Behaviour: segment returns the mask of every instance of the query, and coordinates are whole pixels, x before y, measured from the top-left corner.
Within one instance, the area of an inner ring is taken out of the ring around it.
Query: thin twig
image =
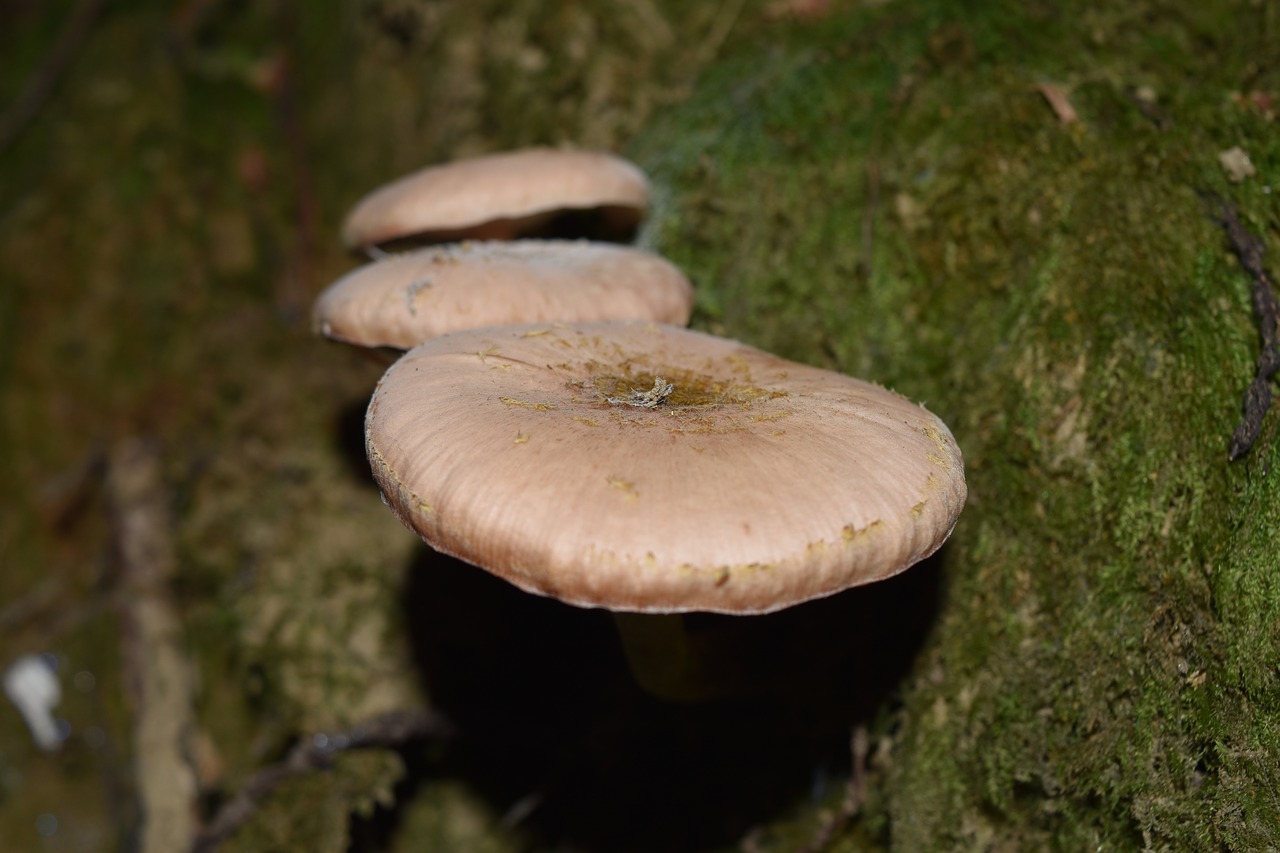
[[[1250,450],[1260,434],[1263,420],[1271,402],[1270,379],[1280,368],[1280,309],[1269,277],[1263,265],[1265,246],[1262,240],[1247,229],[1240,221],[1235,207],[1229,202],[1219,201],[1220,214],[1214,218],[1225,231],[1229,243],[1251,281],[1250,295],[1261,338],[1261,348],[1257,358],[1255,376],[1244,394],[1243,416],[1232,437],[1229,456],[1232,461],[1240,458]]]
[[[317,733],[298,742],[284,760],[261,770],[250,778],[233,798],[223,805],[215,817],[196,837],[192,847],[192,853],[209,853],[234,834],[258,809],[275,788],[287,779],[330,768],[341,753],[354,750],[403,747],[408,741],[428,737],[446,737],[453,729],[444,718],[432,711],[423,709],[414,711],[395,711],[377,716],[343,733],[329,734]]]
[[[859,725],[854,727],[850,740],[850,750],[852,762],[851,773],[839,811],[825,821],[808,845],[801,849],[800,853],[819,853],[828,848],[838,831],[848,824],[862,809],[866,795],[866,763],[869,746],[868,735],[865,726]]]
[[[1040,83],[1035,87],[1050,107],[1062,125],[1070,125],[1079,122],[1079,116],[1064,90],[1059,86],[1048,83]]]
[[[0,153],[8,148],[37,114],[50,97],[71,61],[87,36],[105,4],[105,0],[81,0],[66,21],[40,67],[31,76],[16,99],[0,118]]]
[[[47,619],[67,589],[67,582],[61,575],[46,574],[31,590],[0,608],[0,634],[11,636],[16,633],[18,628],[38,618]]]

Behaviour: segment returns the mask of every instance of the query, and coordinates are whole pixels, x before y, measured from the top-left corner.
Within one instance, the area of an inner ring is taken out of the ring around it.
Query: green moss
[[[288,778],[263,799],[249,820],[218,849],[233,851],[294,850],[303,849],[320,853],[342,853],[348,849],[349,828],[353,814],[368,817],[377,807],[386,808],[394,803],[393,786],[404,773],[403,765],[396,754],[382,751],[342,754],[329,770]]]
[[[430,785],[418,795],[402,814],[403,827],[390,850],[394,853],[414,853],[426,850],[463,850],[478,853],[514,853],[527,848],[515,834],[502,831],[498,826],[499,818],[466,784],[450,779],[434,779]]]
[[[1256,350],[1246,285],[1198,193],[1219,193],[1252,213],[1256,227],[1274,223],[1275,134],[1269,120],[1228,98],[1247,83],[1275,16],[1249,4],[1217,4],[1215,15],[1185,15],[1158,4],[1063,18],[1033,4],[968,9],[925,3],[842,14],[784,45],[759,43],[712,71],[692,103],[660,119],[632,149],[655,175],[665,204],[650,241],[694,274],[703,323],[787,356],[848,370],[924,400],[951,425],[966,455],[971,498],[947,552],[947,601],[915,680],[906,686],[884,808],[893,845],[906,849],[999,844],[1070,849],[1096,844],[1259,847],[1280,844],[1280,808],[1269,780],[1277,755],[1275,692],[1280,650],[1276,562],[1274,417],[1251,461],[1230,466],[1225,453]],[[1238,142],[1264,164],[1257,179],[1231,187],[1217,169],[1217,152]],[[1048,80],[1067,92],[1081,121],[1062,126],[1035,87]],[[1143,85],[1156,94],[1156,111],[1133,93]]]
[[[113,689],[124,679],[108,616],[112,600],[112,528],[99,500],[92,459],[123,436],[151,435],[165,447],[183,572],[176,588],[202,681],[201,720],[215,749],[205,784],[225,792],[298,732],[418,699],[405,651],[397,584],[414,548],[347,457],[341,427],[371,390],[378,370],[311,339],[304,318],[311,295],[351,266],[335,237],[344,208],[383,179],[453,155],[529,143],[624,144],[654,175],[656,206],[646,240],[690,271],[698,288],[697,324],[794,358],[876,380],[925,403],[951,425],[965,452],[972,499],[946,551],[943,608],[899,703],[875,714],[871,794],[861,820],[837,840],[840,849],[885,844],[909,850],[983,846],[1078,849],[1089,846],[1262,849],[1280,846],[1274,767],[1280,766],[1280,618],[1276,414],[1249,458],[1229,465],[1225,453],[1258,347],[1246,284],[1200,193],[1232,200],[1247,225],[1275,245],[1280,133],[1260,99],[1280,91],[1270,57],[1280,36],[1275,3],[1103,2],[1078,11],[1054,3],[838,2],[815,24],[765,22],[764,4],[369,0],[286,13],[261,4],[137,4],[102,15],[52,97],[0,165],[0,379],[5,499],[0,526],[5,636],[15,651],[51,649]],[[79,741],[59,761],[5,745],[0,831],[35,843],[28,815],[58,805],[63,826],[87,826],[106,846],[133,831],[129,810],[111,810],[94,773],[117,781],[112,797],[129,800],[126,708],[66,700],[76,732],[95,724],[116,738],[114,758]],[[332,846],[345,842],[348,810],[386,788],[397,772],[379,755],[377,768],[298,781],[238,843],[259,850],[312,831]],[[406,817],[423,836],[500,849],[515,845],[465,786],[428,784]],[[0,88],[10,97],[47,52],[69,3],[45,4],[6,30]],[[822,823],[818,807],[802,802],[778,821],[758,815],[764,848],[795,848]],[[1240,144],[1259,172],[1237,185],[1225,179],[1216,156]],[[1058,85],[1081,118],[1062,126],[1035,86]],[[26,743],[19,722],[9,714],[5,743]]]

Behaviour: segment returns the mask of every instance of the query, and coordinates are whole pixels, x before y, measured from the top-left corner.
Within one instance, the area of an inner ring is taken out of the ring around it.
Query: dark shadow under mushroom
[[[409,785],[428,785],[440,777],[461,778],[490,801],[497,812],[523,814],[519,827],[538,841],[588,850],[692,850],[732,843],[757,824],[811,794],[822,775],[848,772],[848,731],[890,700],[934,620],[940,589],[942,561],[937,555],[898,577],[764,616],[688,615],[687,631],[733,638],[741,658],[760,676],[761,690],[751,698],[684,704],[666,703],[643,692],[630,675],[610,612],[574,607],[523,592],[464,563],[424,548],[411,568],[404,597],[405,621],[430,702],[457,725],[459,739],[430,762],[410,761],[416,772]]]
[[[378,244],[376,251],[391,253],[410,251],[424,247],[466,241],[533,239],[564,240],[583,240],[624,244],[633,243],[643,220],[643,212],[627,207],[610,205],[580,209],[560,209],[522,217],[494,219],[478,225],[454,229],[430,230]]]

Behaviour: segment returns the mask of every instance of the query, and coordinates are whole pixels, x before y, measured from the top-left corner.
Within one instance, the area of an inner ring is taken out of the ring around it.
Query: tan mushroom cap
[[[436,233],[439,239],[508,239],[519,236],[548,213],[569,209],[607,208],[637,224],[648,207],[649,186],[642,172],[630,162],[607,153],[549,148],[533,148],[472,158],[425,168],[377,189],[356,204],[343,224],[342,239],[347,248],[361,248],[424,233]]]
[[[327,337],[369,347],[384,346],[406,349],[438,335],[469,328],[532,322],[567,322],[618,319],[652,320],[680,325],[688,322],[693,300],[691,285],[678,268],[659,256],[639,249],[604,243],[529,240],[454,244],[397,255],[363,266],[336,282],[319,297],[314,308],[314,328]]]
[[[787,361],[734,341],[652,323],[622,322],[489,328],[438,337],[410,351],[382,378],[367,412],[366,444],[373,471],[393,512],[436,549],[478,565],[524,589],[578,605],[641,612],[765,613],[894,575],[935,551],[948,536],[967,497],[961,454],[949,430],[936,416],[891,391],[854,378]]]

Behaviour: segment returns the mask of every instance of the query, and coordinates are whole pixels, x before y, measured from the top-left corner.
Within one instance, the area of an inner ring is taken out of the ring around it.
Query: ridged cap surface
[[[322,335],[357,345],[406,349],[436,336],[468,328],[535,322],[571,322],[616,319],[642,319],[678,325],[687,324],[694,299],[688,279],[671,263],[650,252],[609,243],[527,240],[453,244],[393,256],[360,267],[336,282],[317,299],[313,314],[314,327]]]
[[[967,497],[961,454],[948,428],[930,412],[881,386],[782,359],[731,340],[648,322],[490,328],[439,337],[411,350],[386,373],[373,396],[366,419],[366,442],[372,469],[393,512],[435,548],[488,570],[527,590],[578,605],[641,612],[764,613],[894,575],[935,551],[948,536]]]
[[[638,222],[648,207],[649,190],[647,181],[639,168],[617,156],[601,152],[546,148],[530,148],[451,162],[422,169],[375,190],[355,205],[342,226],[342,240],[348,248],[366,247],[429,232],[446,232],[446,239],[509,239],[520,235],[527,219],[537,220],[539,214],[568,209],[611,208],[627,210]]]

